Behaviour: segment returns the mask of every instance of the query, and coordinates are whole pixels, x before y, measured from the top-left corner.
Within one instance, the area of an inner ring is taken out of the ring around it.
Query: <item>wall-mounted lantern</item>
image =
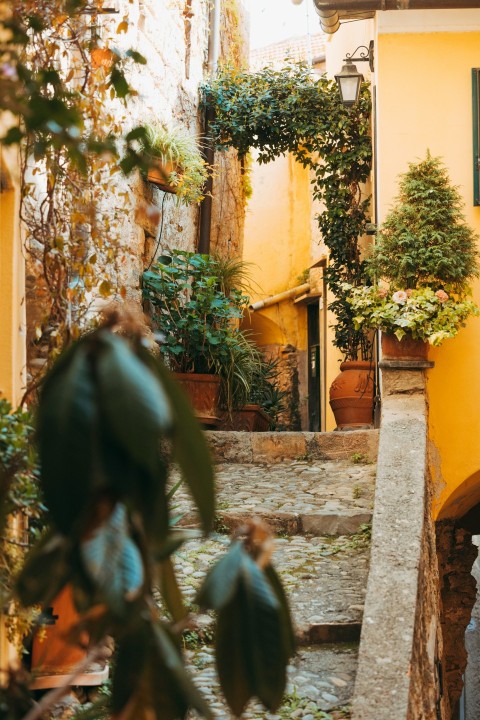
[[[357,104],[360,93],[361,84],[364,79],[363,75],[359,72],[353,62],[369,62],[370,69],[373,73],[374,65],[374,44],[372,39],[368,48],[365,46],[360,46],[351,54],[346,54],[343,67],[339,73],[335,75],[339,90],[342,104],[347,107],[350,107]],[[359,52],[358,56],[354,55]]]

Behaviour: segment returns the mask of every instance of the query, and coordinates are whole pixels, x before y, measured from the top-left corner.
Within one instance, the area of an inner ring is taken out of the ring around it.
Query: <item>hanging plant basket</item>
[[[159,161],[156,165],[148,170],[147,176],[147,180],[155,185],[164,192],[176,194],[176,187],[169,182],[171,175],[178,170],[173,163],[163,163]]]

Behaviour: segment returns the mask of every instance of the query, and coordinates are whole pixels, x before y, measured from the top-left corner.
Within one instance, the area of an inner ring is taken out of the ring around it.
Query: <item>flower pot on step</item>
[[[223,430],[227,430],[253,432],[265,432],[269,430],[271,426],[271,418],[259,405],[253,404],[248,404],[238,410],[234,410],[231,414],[227,412],[222,413],[221,423],[218,429]]]
[[[337,429],[353,429],[372,425],[373,419],[374,373],[372,363],[367,361],[345,361],[340,366],[341,372],[334,380],[330,388],[330,405],[335,416]]]
[[[204,428],[216,428],[220,422],[219,406],[220,392],[220,376],[213,374],[189,373],[176,373],[175,376],[189,398],[199,421]]]

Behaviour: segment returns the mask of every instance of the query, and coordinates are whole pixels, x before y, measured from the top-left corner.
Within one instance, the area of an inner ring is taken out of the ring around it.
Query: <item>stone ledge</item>
[[[384,359],[379,362],[379,368],[382,370],[386,369],[391,370],[405,370],[409,371],[422,370],[433,368],[436,364],[432,361],[424,360],[398,359]]]
[[[379,430],[357,430],[344,432],[340,431],[325,433],[301,432],[263,432],[255,433],[228,431],[207,431],[206,434],[215,462],[255,464],[277,462],[290,459],[321,460],[342,460],[349,459],[355,454],[362,454],[367,462],[375,462],[377,457]]]
[[[410,395],[393,394],[385,396],[382,406],[382,422],[379,447],[369,575],[359,656],[359,665],[353,701],[352,720],[407,720],[412,689],[411,680],[415,668],[414,657],[418,600],[422,577],[421,562],[425,528],[427,420],[424,372],[414,374],[419,376],[418,392]],[[423,687],[416,687],[417,692],[421,692]]]
[[[362,525],[372,522],[372,512],[342,511],[336,512],[327,511],[308,514],[300,514],[284,512],[259,512],[254,515],[266,522],[275,534],[286,535],[308,535],[316,537],[350,535],[356,533]],[[232,532],[252,518],[252,512],[232,511],[218,511],[216,515],[216,522],[217,530]],[[194,513],[186,513],[177,524],[183,527],[199,527],[198,516]]]

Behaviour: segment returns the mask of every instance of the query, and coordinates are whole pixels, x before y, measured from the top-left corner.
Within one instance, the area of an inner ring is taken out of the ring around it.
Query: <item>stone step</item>
[[[300,648],[288,669],[288,680],[286,696],[282,705],[274,714],[268,713],[259,702],[251,701],[242,716],[242,720],[284,720],[297,718],[305,720],[315,720],[321,717],[327,720],[336,720],[350,718],[348,707],[352,696],[356,672],[358,648],[356,644],[339,644]],[[195,682],[208,701],[217,720],[229,720],[233,718],[222,699],[214,665],[213,650],[209,647],[201,647],[187,652],[191,670],[195,678]]]
[[[231,531],[253,516],[259,517],[267,522],[276,533],[295,535],[306,534],[317,536],[328,535],[340,535],[357,532],[362,525],[371,522],[375,481],[376,466],[368,461],[367,456],[354,454],[347,459],[328,461],[297,459],[262,464],[236,463],[220,463],[216,467],[217,501],[217,528]],[[186,487],[182,485],[177,491],[174,497],[175,514],[183,514],[180,524],[194,527],[198,521]],[[178,480],[178,474],[173,473],[172,482]]]
[[[375,462],[377,458],[379,430],[358,430],[350,431],[321,433],[305,432],[258,432],[254,433],[227,431],[210,431],[206,433],[215,461],[219,463],[272,463],[288,460],[302,459],[310,461],[317,460],[333,461],[350,459],[354,455],[364,458],[368,462]]]
[[[290,603],[297,641],[303,645],[317,643],[358,640],[363,608],[369,561],[369,538],[366,532],[358,536],[333,539],[324,537],[307,538],[299,537],[276,539],[273,563],[281,578]],[[187,601],[193,602],[197,591],[210,566],[227,550],[230,540],[225,536],[217,535],[207,540],[201,539],[188,541],[174,556],[174,562],[180,586]],[[203,634],[210,623],[203,616],[201,626]]]

